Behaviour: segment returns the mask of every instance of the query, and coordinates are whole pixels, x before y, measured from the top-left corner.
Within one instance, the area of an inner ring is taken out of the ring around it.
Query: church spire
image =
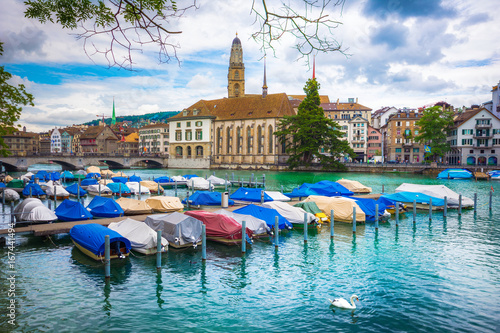
[[[115,109],[114,96],[113,98],[113,108],[112,117],[111,124],[113,125],[117,124],[116,123]]]
[[[315,77],[315,56],[313,56],[313,71],[312,78],[314,81]]]
[[[245,96],[245,69],[243,61],[243,52],[241,42],[236,33],[236,36],[233,40],[231,48],[230,61],[229,59],[228,82],[228,98],[240,97]]]
[[[262,93],[262,97],[265,98],[267,96],[268,90],[266,76],[266,57],[264,57],[264,75],[263,82]]]

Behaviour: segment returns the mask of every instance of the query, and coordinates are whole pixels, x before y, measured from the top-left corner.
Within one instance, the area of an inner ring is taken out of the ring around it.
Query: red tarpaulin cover
[[[231,217],[220,214],[213,213],[205,211],[188,211],[183,214],[191,216],[203,222],[206,226],[206,235],[209,237],[221,237],[229,239],[241,239],[241,231],[242,227]],[[246,233],[250,238],[252,235],[252,231],[248,228],[246,228]]]

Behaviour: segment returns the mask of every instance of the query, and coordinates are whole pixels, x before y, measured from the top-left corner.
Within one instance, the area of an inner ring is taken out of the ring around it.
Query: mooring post
[[[175,197],[177,197],[177,181],[176,179],[174,185],[175,193]]]
[[[226,172],[225,177],[225,192],[229,191],[228,190],[228,176]]]
[[[433,220],[432,219],[432,198],[429,198],[429,221]]]
[[[209,180],[209,192],[212,192],[212,182],[213,181]]]
[[[15,220],[14,219],[15,214],[14,213],[14,203],[12,200],[10,203],[11,220],[11,224],[14,224]]]
[[[281,192],[283,195],[284,192],[284,188],[282,184],[281,186]]]
[[[160,184],[158,181],[158,185],[157,192],[159,196],[161,192],[160,191]]]
[[[356,207],[353,207],[353,222],[352,220],[353,228],[353,234],[357,233],[356,232]]]
[[[232,182],[234,182],[234,172],[232,172]]]
[[[459,210],[458,215],[461,215],[462,213],[462,194],[459,194]]]
[[[444,199],[444,204],[443,217],[447,217],[447,196],[445,196]]]
[[[191,208],[190,207],[189,202],[189,196],[190,192],[188,190],[187,192],[186,201],[187,209]]]
[[[474,193],[474,208],[473,210],[475,214],[477,211],[477,193]]]
[[[5,203],[5,189],[3,189],[2,192],[2,207],[4,211]]]
[[[158,271],[161,270],[161,257],[162,247],[162,232],[163,231],[159,230],[157,232],[157,251],[156,262],[156,266]]]
[[[51,202],[49,198],[48,203],[48,207],[50,211],[51,209]]]
[[[249,185],[250,188],[251,186],[251,185],[254,181],[254,173],[252,173],[251,176],[251,181]]]
[[[246,251],[246,222],[244,219],[242,222],[242,231],[241,229],[242,235],[242,242],[241,249],[242,253],[245,253]]]
[[[267,175],[263,174],[263,186],[265,189],[266,185],[266,176]]]
[[[308,233],[307,226],[308,228],[307,217],[307,213],[304,213],[304,243],[307,243],[308,239]]]
[[[375,206],[375,229],[378,229],[379,225],[379,206],[377,203]]]
[[[330,213],[331,213],[330,216],[331,216],[330,219],[330,236],[332,240],[334,237],[334,210],[332,209]]]
[[[398,226],[399,222],[399,209],[400,203],[398,202],[396,202],[396,211],[395,209],[396,217],[396,226]]]
[[[492,203],[493,191],[490,190],[489,197],[489,210],[491,213],[492,209]]]
[[[98,193],[100,197],[101,195],[101,183],[99,183],[98,186]]]
[[[204,224],[202,224],[202,260],[205,261],[206,261],[206,225]]]
[[[29,192],[29,198],[32,198],[32,188],[30,185]]]
[[[119,198],[121,198],[122,194],[122,184],[120,181],[119,186]]]
[[[277,216],[275,216],[275,226],[274,230],[275,234],[275,248],[278,248],[279,246],[279,217]]]
[[[55,185],[54,186],[54,209],[58,208],[57,207],[57,200],[56,202],[57,198],[57,189]]]
[[[261,206],[264,202],[264,190],[261,190]]]
[[[139,201],[141,197],[141,184],[139,181]]]
[[[110,280],[110,237],[109,235],[105,235],[105,261],[104,259],[105,265],[105,280],[108,281]]]
[[[385,193],[384,189],[384,185],[382,185],[382,193]]]
[[[414,200],[413,203],[413,222],[415,225],[416,221],[416,200]]]

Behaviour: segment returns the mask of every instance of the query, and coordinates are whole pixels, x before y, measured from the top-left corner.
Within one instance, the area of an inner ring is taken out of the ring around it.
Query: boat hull
[[[101,261],[105,259],[104,254],[102,255],[97,255],[92,252],[81,245],[73,239],[72,240],[73,242],[76,247],[83,253],[89,257],[97,261]],[[112,246],[111,245],[110,254],[110,259],[117,259],[119,258],[119,254],[114,251]],[[120,248],[120,251],[124,251],[120,254],[126,257],[130,254],[128,253],[123,253],[127,251],[126,250],[125,248]]]

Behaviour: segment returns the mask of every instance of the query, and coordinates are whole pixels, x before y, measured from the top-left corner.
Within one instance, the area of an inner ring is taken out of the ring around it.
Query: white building
[[[357,156],[356,156],[355,160],[361,162],[367,162],[367,142],[369,121],[361,116],[356,116],[348,122],[347,138],[352,148]]]
[[[164,123],[157,123],[144,126],[139,129],[139,152],[143,154],[155,154],[169,156],[169,125]]]
[[[446,154],[446,161],[450,164],[455,164],[477,166],[499,166],[498,158],[500,151],[500,119],[486,108],[476,108],[465,111],[455,118],[455,126],[451,134],[447,139],[451,146],[451,151]]]
[[[50,152],[53,153],[60,153],[61,151],[61,134],[57,128],[56,128],[52,131],[51,135],[50,148]]]
[[[371,121],[372,125],[375,129],[379,129],[387,123],[390,116],[397,113],[398,111],[399,110],[394,107],[384,107],[374,112],[372,115]]]

